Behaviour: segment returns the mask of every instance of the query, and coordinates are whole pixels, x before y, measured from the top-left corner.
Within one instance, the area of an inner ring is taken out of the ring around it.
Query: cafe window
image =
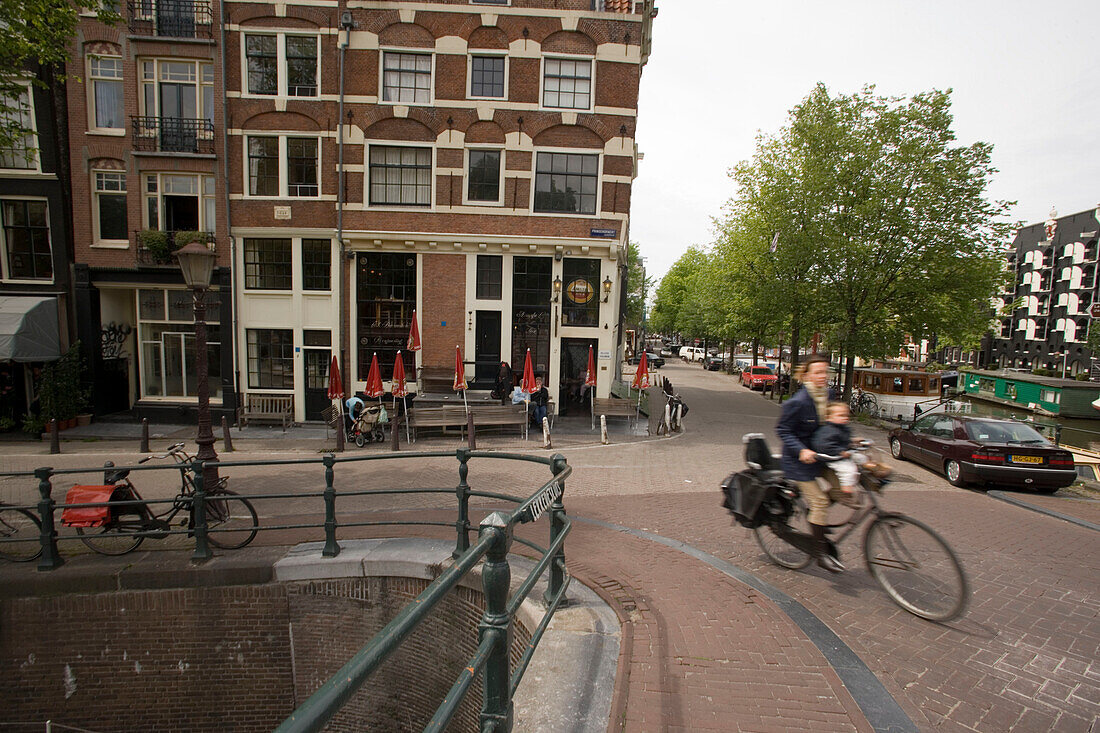
[[[527,348],[531,349],[533,364],[536,370],[545,372],[549,362],[550,332],[550,306],[552,286],[552,259],[548,257],[513,257],[513,303],[512,366],[518,370],[523,368]]]
[[[476,266],[476,298],[487,300],[500,300],[502,296],[502,255],[478,255]]]
[[[358,379],[366,380],[373,354],[377,354],[383,378],[391,376],[398,351],[404,351],[403,360],[407,370],[411,370],[415,363],[415,354],[405,350],[416,303],[416,258],[413,254],[381,252],[359,254],[357,263]]]
[[[138,318],[141,354],[140,372],[142,398],[197,399],[198,380],[195,358],[194,317],[194,301],[191,291],[180,289],[141,289],[138,293]],[[220,292],[216,290],[207,290],[204,295],[206,306],[208,383],[211,400],[221,400]]]
[[[303,289],[313,291],[327,291],[331,289],[331,241],[326,239],[302,239],[302,267]]]
[[[293,389],[293,332],[288,329],[247,329],[247,354],[248,386],[253,389]]]
[[[599,303],[598,292],[600,280],[600,263],[598,259],[565,258],[563,262],[562,286],[562,324],[566,326],[597,326],[599,318]]]
[[[244,261],[245,289],[292,290],[292,274],[291,239],[245,238],[244,243]]]

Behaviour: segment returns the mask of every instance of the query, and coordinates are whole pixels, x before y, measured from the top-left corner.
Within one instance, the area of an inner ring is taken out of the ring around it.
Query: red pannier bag
[[[110,507],[89,507],[67,508],[62,511],[61,520],[63,525],[73,527],[97,527],[101,526],[110,520]],[[110,485],[75,485],[67,492],[65,504],[105,503],[109,502],[113,493],[118,487]]]

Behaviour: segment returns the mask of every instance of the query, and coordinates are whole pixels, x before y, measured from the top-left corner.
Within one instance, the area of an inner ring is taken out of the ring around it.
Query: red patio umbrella
[[[407,341],[407,350],[414,351],[418,351],[422,349],[420,336],[417,323],[416,312],[414,309],[412,316],[412,321],[409,335]]]
[[[631,386],[640,390],[647,389],[650,385],[648,366],[646,352],[643,351],[633,380]]]
[[[526,352],[523,375],[521,382],[521,390],[529,394],[533,393],[536,388],[530,349],[529,347]]]
[[[334,354],[331,361],[329,375],[328,390],[327,395],[330,400],[336,399],[341,401],[344,396],[344,391],[341,376],[338,365],[337,356]]]
[[[372,357],[365,388],[365,394],[369,397],[373,397],[380,398],[384,392],[380,373],[380,369],[376,352]]]
[[[455,374],[453,385],[453,390],[462,392],[464,404],[468,413],[468,407],[466,404],[466,398],[465,391],[469,388],[464,375],[464,367],[460,347],[456,344],[456,351]]]
[[[584,385],[592,387],[596,387],[597,383],[594,359],[593,348],[591,345],[588,354],[588,359],[587,370]]]
[[[407,442],[411,442],[410,435],[410,430],[407,416],[408,412],[406,399],[408,392],[402,354],[398,349],[395,360],[391,388],[394,400],[394,407],[397,397],[401,397],[403,401],[406,429],[406,436]]]

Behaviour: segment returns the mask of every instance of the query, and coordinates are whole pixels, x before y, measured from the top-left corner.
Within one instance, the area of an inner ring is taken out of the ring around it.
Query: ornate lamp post
[[[209,248],[198,242],[191,242],[177,251],[176,256],[186,284],[193,292],[194,300],[196,367],[197,371],[198,423],[196,441],[198,448],[196,459],[210,464],[204,472],[204,484],[208,487],[212,486],[219,480],[217,466],[218,457],[214,447],[215,439],[212,430],[209,402],[209,385],[207,344],[205,320],[206,316],[205,291],[210,287],[216,256]]]

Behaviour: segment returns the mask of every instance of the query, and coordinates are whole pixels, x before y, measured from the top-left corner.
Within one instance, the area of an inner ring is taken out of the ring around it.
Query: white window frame
[[[376,140],[367,140],[364,146],[364,182],[365,186],[364,205],[367,209],[376,210],[421,211],[434,211],[436,207],[436,185],[437,153],[435,143],[414,143],[406,141]],[[370,190],[370,150],[372,146],[385,147],[402,147],[428,149],[431,154],[431,163],[429,204],[425,206],[420,204],[372,204]]]
[[[286,99],[318,99],[321,93],[322,61],[320,34],[277,30],[264,28],[253,28],[241,30],[240,39],[241,87],[241,97],[265,99],[279,98]],[[248,84],[248,63],[246,35],[276,36],[276,66],[277,88],[275,94],[269,94],[250,92]],[[288,36],[293,37],[310,37],[315,39],[317,48],[315,75],[317,92],[313,95],[289,95],[288,62],[286,40]]]
[[[466,95],[468,99],[507,101],[509,97],[509,74],[510,66],[508,54],[504,51],[493,51],[471,50],[467,56],[467,82]],[[503,95],[499,97],[489,96],[474,96],[473,91],[473,61],[475,57],[484,57],[502,58],[504,62],[504,68]]]
[[[86,59],[86,70],[88,102],[88,131],[100,134],[107,134],[121,136],[126,134],[125,93],[125,70],[123,57],[111,54],[87,54]],[[101,127],[97,125],[97,108],[95,90],[97,82],[118,82],[122,88],[123,96],[122,127]],[[93,75],[92,66],[94,59],[105,59],[119,62],[119,69],[120,75],[116,77],[102,77]]]
[[[143,228],[161,230],[163,221],[165,186],[164,179],[169,176],[197,177],[198,184],[196,196],[199,200],[199,231],[214,233],[216,225],[217,208],[215,192],[216,188],[215,176],[211,175],[181,171],[176,172],[160,171],[143,171],[140,180],[141,207]],[[148,202],[152,198],[157,199],[157,222],[150,222]],[[153,192],[148,191],[148,180],[151,176],[155,178],[157,189]],[[210,187],[208,194],[207,189],[208,183]],[[179,195],[170,193],[167,195]]]
[[[323,145],[321,136],[288,132],[251,131],[243,134],[244,143],[242,147],[243,159],[243,183],[244,198],[256,200],[316,200],[322,198]],[[278,138],[279,192],[277,196],[255,195],[250,192],[249,142],[251,138],[264,138]],[[290,195],[289,190],[289,166],[287,141],[289,138],[304,139],[314,139],[317,143],[317,194],[310,196]]]
[[[128,195],[128,186],[127,175],[125,171],[114,169],[93,169],[91,173],[92,183],[91,188],[93,200],[92,207],[93,246],[112,248],[129,248],[129,238],[115,239],[104,239],[100,237],[101,232],[100,221],[100,204],[99,200],[101,195],[123,195],[125,200]],[[99,190],[98,185],[99,174],[120,175],[124,188],[120,191]],[[129,219],[127,215],[127,232]]]
[[[32,131],[27,136],[29,144],[28,149],[30,157],[29,163],[26,167],[10,168],[6,167],[0,163],[0,170],[9,171],[18,171],[24,174],[31,173],[41,173],[41,159],[39,145],[39,138],[37,130],[37,119],[33,88],[29,82],[24,85],[27,102],[27,113],[26,118],[30,122],[25,126]],[[23,94],[19,94],[21,99]]]
[[[604,157],[602,149],[590,148],[570,148],[536,147],[532,150],[531,167],[531,180],[529,204],[529,210],[532,215],[543,216],[558,216],[593,219],[601,217],[602,207],[603,179],[603,168]],[[539,153],[561,153],[597,156],[597,173],[595,210],[592,214],[584,213],[536,211],[534,203],[536,192],[537,162]]]
[[[546,110],[583,112],[590,112],[594,110],[596,86],[596,67],[595,58],[589,55],[552,53],[542,57],[540,65],[539,88],[539,97],[538,101],[539,109]],[[590,87],[588,107],[572,107],[550,106],[545,105],[546,63],[549,60],[587,61],[590,65],[591,74],[589,79]]]
[[[137,58],[137,76],[138,106],[140,115],[146,117],[161,117],[160,85],[162,81],[170,83],[193,83],[196,89],[196,120],[213,120],[215,109],[207,110],[203,98],[203,87],[214,89],[213,75],[209,83],[204,81],[203,68],[209,66],[214,71],[212,61],[170,57],[151,56]],[[179,82],[175,80],[161,80],[161,65],[169,63],[188,64],[194,66],[196,74],[195,82]],[[153,102],[155,109],[151,110],[146,108],[145,97],[145,84],[153,84]],[[144,62],[153,62],[153,78],[150,80],[145,77]],[[212,102],[212,107],[216,108],[218,103],[215,95]]]
[[[0,195],[0,280],[5,282],[43,284],[55,282],[57,274],[54,266],[52,244],[53,246],[51,212],[48,198],[43,197],[8,195]],[[3,219],[3,208],[2,203],[6,201],[40,201],[46,204],[46,228],[50,245],[51,267],[51,278],[13,278],[9,271],[9,258],[7,246],[6,228]]]
[[[197,396],[186,396],[186,386],[183,395],[164,395],[166,384],[166,369],[163,334],[159,340],[145,339],[144,326],[185,324],[186,321],[168,319],[169,312],[167,298],[173,293],[190,298],[188,291],[177,288],[149,285],[138,290],[158,290],[165,294],[164,309],[164,319],[144,319],[141,315],[140,291],[138,292],[134,308],[134,321],[137,325],[135,337],[138,356],[138,381],[140,388],[140,400],[153,402],[192,403],[197,401]],[[146,345],[152,345],[160,349],[160,377],[162,394],[154,395],[146,393],[147,385],[145,370],[150,367],[146,362]],[[208,309],[208,349],[210,343],[215,343],[224,348],[220,335],[220,314]],[[193,358],[193,341],[188,349],[188,340],[194,338],[193,330],[166,331],[178,335],[185,366],[188,355]],[[224,398],[212,394],[209,401],[213,405],[222,404]],[[183,369],[183,385],[189,384],[188,373]],[[217,293],[220,288],[212,288]]]
[[[502,146],[488,145],[469,145],[464,151],[463,186],[463,204],[470,206],[504,206],[504,190],[505,150]],[[471,200],[469,196],[470,154],[475,151],[494,151],[500,153],[500,165],[498,171],[498,196],[495,201]]]
[[[381,47],[379,51],[378,76],[378,99],[377,104],[395,106],[432,106],[435,102],[436,66],[435,59],[436,54],[433,49],[390,47]],[[424,56],[428,57],[430,66],[429,75],[428,100],[423,102],[390,101],[385,99],[385,54],[404,54]]]

